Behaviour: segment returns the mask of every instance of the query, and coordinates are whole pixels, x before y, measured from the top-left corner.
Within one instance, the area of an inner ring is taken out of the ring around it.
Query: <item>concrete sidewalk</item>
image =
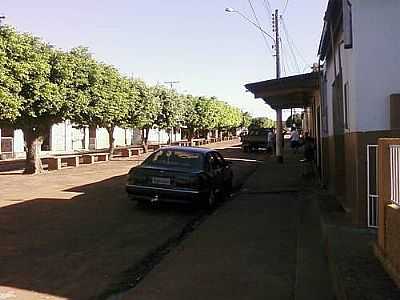
[[[340,207],[334,198],[321,189],[314,188],[307,196],[314,199],[318,199],[321,209],[322,217],[324,242],[326,246],[331,273],[336,294],[338,300],[363,300],[367,299],[376,300],[391,300],[400,299],[400,291],[384,270],[378,259],[373,252],[373,246],[377,239],[377,233],[375,229],[362,228],[354,226],[351,221],[351,216]]]
[[[172,251],[134,288],[124,293],[110,297],[110,299],[143,299],[147,300],[164,299],[211,299],[306,299],[311,300],[334,299],[333,291],[326,258],[323,249],[319,210],[314,200],[302,198],[301,166],[298,162],[300,157],[289,156],[283,165],[278,164],[272,159],[262,163],[243,187],[241,192],[231,201],[227,202],[206,219],[191,235]]]

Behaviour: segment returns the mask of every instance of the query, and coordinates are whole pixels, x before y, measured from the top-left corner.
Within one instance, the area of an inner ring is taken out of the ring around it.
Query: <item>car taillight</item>
[[[201,187],[202,183],[202,179],[198,176],[178,176],[180,177],[175,177],[175,185],[178,187],[185,188],[198,189]]]
[[[139,171],[134,169],[130,169],[132,170],[129,172],[128,180],[128,184],[138,184],[145,183],[146,179],[146,176]]]

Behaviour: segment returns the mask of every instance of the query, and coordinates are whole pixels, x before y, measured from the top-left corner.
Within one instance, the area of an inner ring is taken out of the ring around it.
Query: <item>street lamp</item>
[[[262,32],[262,33],[268,37],[273,40],[273,41],[275,45],[275,38],[267,32],[260,26],[246,16],[242,13],[239,11],[229,7],[224,9],[226,10],[225,11],[229,13],[235,13],[239,15]]]

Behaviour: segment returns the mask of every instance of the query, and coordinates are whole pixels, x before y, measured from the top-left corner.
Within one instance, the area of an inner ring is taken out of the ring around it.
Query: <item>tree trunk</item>
[[[115,145],[115,140],[113,136],[114,130],[115,127],[113,126],[109,126],[111,127],[107,127],[107,129],[109,136],[109,150],[110,158],[112,158],[114,153]]]
[[[43,173],[44,170],[41,161],[40,156],[41,150],[41,146],[43,139],[38,131],[36,131],[32,128],[24,128],[23,131],[25,139],[26,145],[26,158],[24,174],[36,174]]]
[[[169,144],[169,146],[172,142],[172,131],[169,127],[167,130],[168,135],[168,139],[167,144]]]
[[[142,130],[142,138],[143,144],[142,142],[144,151],[146,154],[148,151],[148,140],[150,128],[145,128],[143,129]]]

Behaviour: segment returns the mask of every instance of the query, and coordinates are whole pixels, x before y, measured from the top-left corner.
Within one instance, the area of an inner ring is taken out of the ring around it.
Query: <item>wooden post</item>
[[[379,170],[378,174],[379,178],[378,192],[379,198],[378,210],[379,214],[378,219],[378,245],[383,254],[385,250],[385,243],[386,221],[386,208],[390,201],[390,184],[391,180],[390,175],[390,152],[389,145],[394,144],[398,144],[399,139],[383,138],[378,140],[378,166]]]

